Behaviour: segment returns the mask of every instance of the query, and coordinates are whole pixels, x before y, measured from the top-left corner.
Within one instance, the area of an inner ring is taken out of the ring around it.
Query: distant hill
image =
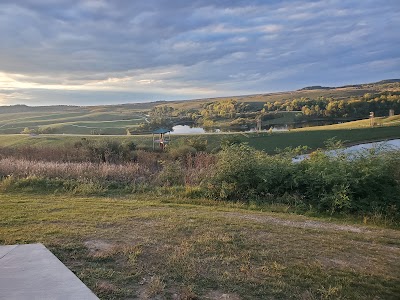
[[[299,91],[306,90],[314,90],[329,89],[335,89],[331,87],[317,86],[307,86],[309,87],[305,87],[301,89],[299,89]]]
[[[302,97],[315,99],[321,96],[326,97],[332,97],[336,99],[341,99],[345,100],[354,97],[362,96],[367,93],[376,93],[384,91],[400,91],[400,79],[387,79],[372,83],[368,83],[348,85],[337,87],[329,87],[317,85],[305,87],[296,91],[292,91],[269,93],[246,95],[238,95],[223,97],[203,98],[199,99],[168,101],[163,101],[131,103],[112,105],[82,106],[61,105],[51,106],[35,106],[33,107],[21,104],[20,105],[0,106],[0,114],[8,113],[51,112],[73,112],[85,110],[88,114],[95,111],[99,112],[114,111],[123,112],[127,110],[145,111],[151,109],[156,106],[167,105],[177,108],[188,109],[196,109],[208,102],[221,101],[230,99],[251,104],[255,107],[261,107],[267,102],[278,102]]]
[[[389,79],[385,80],[382,80],[378,82],[375,83],[377,84],[383,84],[392,83],[396,83],[400,82],[400,79]]]
[[[386,80],[382,80],[377,82],[371,83],[357,84],[340,86],[338,87],[327,87],[316,85],[318,86],[309,86],[298,90],[298,91],[311,90],[329,90],[341,88],[361,88],[367,86],[376,85],[380,85],[394,83],[399,83],[400,81],[400,79],[388,79]]]
[[[266,103],[270,103],[278,108],[280,103],[302,98],[316,99],[319,97],[332,98],[345,101],[363,96],[367,93],[372,95],[387,92],[400,94],[400,79],[386,79],[378,82],[337,87],[309,86],[296,91],[292,91],[246,95],[185,100],[173,101],[162,101],[108,105],[86,106],[59,105],[49,106],[32,106],[22,105],[0,106],[0,134],[10,134],[33,131],[40,133],[75,134],[116,134],[121,135],[133,132],[139,132],[142,125],[151,122],[150,111],[154,107],[167,105],[173,108],[179,116],[190,116],[190,120],[203,109],[206,103],[232,100],[245,103],[249,109],[248,123],[256,111],[261,111]],[[294,114],[285,114],[282,118],[283,122],[288,122],[288,117],[293,118]],[[214,121],[226,124],[234,121],[230,119]],[[276,124],[280,119],[273,119]]]

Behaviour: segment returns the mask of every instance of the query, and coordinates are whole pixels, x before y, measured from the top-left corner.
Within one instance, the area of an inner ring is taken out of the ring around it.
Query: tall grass
[[[78,163],[72,162],[58,162],[36,161],[22,159],[8,158],[0,159],[0,177],[13,176],[19,178],[32,177],[32,176],[44,178],[86,180],[116,181],[121,182],[130,183],[149,178],[153,174],[145,165],[134,163],[119,164],[82,162]]]

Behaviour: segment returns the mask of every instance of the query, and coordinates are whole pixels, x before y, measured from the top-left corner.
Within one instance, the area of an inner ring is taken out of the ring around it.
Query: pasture
[[[96,107],[87,108],[83,107],[77,107],[62,111],[55,109],[54,111],[45,113],[41,112],[3,113],[0,120],[0,134],[16,134],[21,132],[26,128],[37,131],[48,129],[51,133],[58,134],[108,134],[125,135],[127,129],[135,129],[141,123],[146,122],[145,112],[134,109],[120,109],[117,107],[113,106],[100,109]]]

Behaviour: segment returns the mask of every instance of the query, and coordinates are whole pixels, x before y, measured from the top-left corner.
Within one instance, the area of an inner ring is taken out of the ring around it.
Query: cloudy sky
[[[0,105],[21,104],[37,105],[60,104],[108,104],[162,100],[187,99],[292,90],[311,85],[335,86],[353,83],[371,82],[391,78],[400,78],[400,0],[322,0],[318,1],[216,0],[147,0],[143,1],[119,0],[0,0]]]

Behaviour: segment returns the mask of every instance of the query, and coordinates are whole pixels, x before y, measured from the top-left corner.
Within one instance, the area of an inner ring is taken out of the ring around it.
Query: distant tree
[[[21,134],[28,134],[35,133],[35,130],[34,129],[30,129],[27,127],[26,126],[22,132],[21,130]]]

